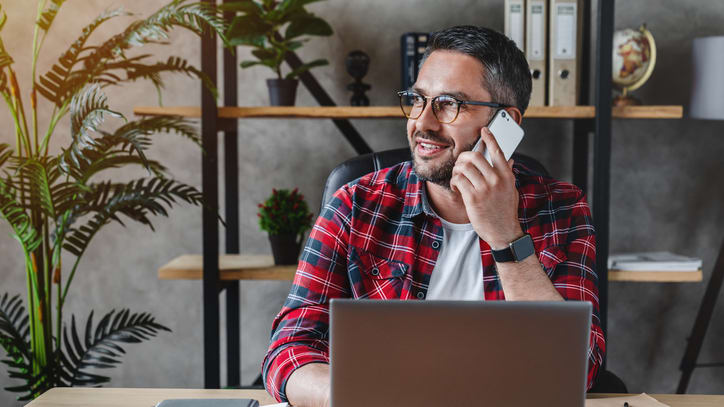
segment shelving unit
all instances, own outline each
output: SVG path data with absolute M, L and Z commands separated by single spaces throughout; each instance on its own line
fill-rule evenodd
M 220 388 L 219 329 L 219 293 L 226 291 L 228 386 L 240 386 L 239 280 L 287 280 L 292 278 L 294 266 L 275 267 L 268 256 L 240 256 L 238 198 L 238 147 L 237 120 L 255 118 L 301 119 L 331 119 L 359 154 L 373 151 L 347 119 L 401 119 L 402 115 L 397 106 L 363 107 L 337 107 L 309 72 L 300 75 L 300 80 L 322 107 L 237 107 L 237 57 L 226 49 L 223 54 L 224 106 L 218 108 L 211 92 L 202 87 L 201 107 L 186 106 L 174 107 L 138 107 L 133 110 L 137 115 L 175 115 L 201 119 L 202 145 L 205 152 L 202 157 L 202 188 L 206 204 L 203 213 L 203 255 L 183 255 L 159 269 L 159 279 L 199 279 L 203 280 L 204 382 L 207 388 Z M 613 270 L 606 273 L 609 247 L 609 224 L 611 119 L 676 119 L 682 117 L 682 106 L 643 106 L 611 108 L 611 82 L 614 9 L 613 0 L 598 0 L 596 16 L 597 37 L 595 63 L 595 92 L 591 99 L 589 92 L 591 62 L 587 52 L 581 54 L 581 90 L 578 107 L 532 107 L 525 113 L 528 119 L 558 119 L 573 120 L 573 182 L 586 192 L 588 188 L 589 135 L 593 132 L 593 217 L 597 235 L 597 251 L 596 268 L 599 272 L 599 300 L 602 325 L 605 333 L 607 323 L 608 281 L 701 281 L 701 272 L 656 274 L 640 273 L 633 274 Z M 223 130 L 226 237 L 225 254 L 220 255 L 218 212 L 219 204 L 218 132 Z M 202 38 L 201 69 L 213 83 L 217 84 L 217 39 L 209 35 Z M 583 0 L 582 43 L 591 45 L 591 0 Z M 292 69 L 303 64 L 294 53 L 288 53 L 285 59 Z M 213 4 L 222 0 L 201 0 Z

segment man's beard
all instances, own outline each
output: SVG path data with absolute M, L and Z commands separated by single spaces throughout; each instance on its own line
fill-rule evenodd
M 450 141 L 444 138 L 435 132 L 416 132 L 410 142 L 410 147 L 412 151 L 413 163 L 414 168 L 417 175 L 420 180 L 430 182 L 441 186 L 450 190 L 450 183 L 454 166 L 458 157 L 452 153 L 454 146 Z M 424 136 L 423 138 L 433 141 L 447 144 L 450 151 L 450 155 L 448 159 L 441 163 L 434 166 L 430 163 L 430 160 L 416 156 L 415 140 L 418 136 Z M 462 151 L 471 151 L 475 143 L 466 146 Z M 424 162 L 431 165 L 423 165 Z

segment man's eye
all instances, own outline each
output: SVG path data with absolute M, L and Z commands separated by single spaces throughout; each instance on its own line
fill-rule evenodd
M 412 94 L 411 99 L 414 104 L 423 104 L 424 100 L 424 99 L 422 96 L 418 95 L 413 95 Z
M 457 104 L 457 103 L 454 99 L 444 98 L 439 98 L 437 101 L 439 107 L 442 108 L 454 108 Z

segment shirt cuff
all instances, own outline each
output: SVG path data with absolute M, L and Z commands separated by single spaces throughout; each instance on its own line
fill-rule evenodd
M 267 372 L 265 376 L 265 386 L 268 392 L 279 402 L 288 402 L 286 395 L 286 386 L 288 379 L 295 370 L 307 364 L 314 363 L 324 363 L 329 364 L 329 358 L 328 353 L 307 346 L 291 345 L 282 349 L 273 357 L 268 366 Z

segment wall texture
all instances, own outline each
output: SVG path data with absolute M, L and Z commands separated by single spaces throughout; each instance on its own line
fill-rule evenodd
M 683 119 L 614 121 L 613 129 L 611 220 L 612 251 L 671 250 L 703 258 L 705 282 L 710 275 L 722 237 L 721 220 L 724 216 L 724 184 L 719 177 L 724 168 L 724 123 Z M 179 206 L 168 219 L 157 218 L 155 233 L 135 225 L 107 227 L 96 239 L 82 263 L 66 310 L 84 322 L 90 308 L 101 314 L 115 308 L 128 307 L 135 311 L 152 311 L 159 321 L 174 329 L 147 343 L 129 347 L 123 366 L 110 372 L 115 387 L 203 387 L 201 283 L 189 281 L 158 281 L 156 269 L 178 254 L 201 252 L 201 217 L 199 208 Z M 365 81 L 373 86 L 369 95 L 373 105 L 393 105 L 399 84 L 399 34 L 408 31 L 429 31 L 456 24 L 479 24 L 502 30 L 503 1 L 450 0 L 350 1 L 332 0 L 312 5 L 311 9 L 330 21 L 336 32 L 332 38 L 313 40 L 299 52 L 302 59 L 327 58 L 331 64 L 313 72 L 338 104 L 346 104 L 350 94 L 344 89 L 352 80 L 345 72 L 344 57 L 356 48 L 366 51 L 373 61 Z M 608 367 L 623 378 L 632 392 L 673 393 L 679 378 L 678 368 L 705 284 L 611 283 L 610 288 Z M 325 176 L 338 163 L 356 154 L 330 121 L 296 120 L 248 120 L 240 122 L 241 241 L 243 253 L 270 253 L 266 237 L 256 224 L 256 205 L 275 188 L 299 187 L 313 208 L 318 208 Z M 652 78 L 636 95 L 649 104 L 688 104 L 691 40 L 696 36 L 724 34 L 724 3 L 717 0 L 664 0 L 657 2 L 616 2 L 616 28 L 635 27 L 645 22 L 658 41 L 659 61 Z M 256 379 L 267 344 L 270 324 L 289 290 L 288 282 L 243 282 L 242 287 L 242 379 L 246 385 Z M 145 16 L 159 7 L 163 1 L 119 0 L 96 0 L 66 3 L 47 42 L 39 70 L 43 73 L 91 19 L 105 9 L 121 6 Z M 524 123 L 527 136 L 519 150 L 538 157 L 556 177 L 570 181 L 572 125 L 567 121 L 529 120 Z M 25 95 L 30 84 L 28 61 L 35 7 L 16 0 L 2 5 L 9 18 L 1 36 L 15 58 Z M 200 156 L 198 148 L 173 136 L 160 135 L 151 154 L 166 163 L 174 177 L 200 187 Z M 5 224 L 0 227 L 0 292 L 24 293 L 24 276 L 20 253 Z M 406 146 L 402 120 L 357 121 L 353 122 L 374 150 Z M 238 72 L 240 105 L 267 105 L 265 82 L 272 72 L 259 67 Z M 145 82 L 107 91 L 113 108 L 130 115 L 133 106 L 156 104 L 155 91 Z M 200 85 L 189 78 L 168 76 L 163 98 L 165 105 L 187 105 L 199 102 Z M 170 47 L 147 47 L 143 50 L 165 60 L 170 50 L 199 66 L 199 39 L 178 30 L 172 37 Z M 724 361 L 724 301 L 720 302 L 701 354 L 701 361 Z M 690 392 L 724 393 L 724 368 L 697 369 L 690 384 Z M 1 111 L 0 142 L 15 142 L 5 109 Z M 98 32 L 97 40 L 122 29 L 131 19 L 121 17 Z M 67 122 L 56 132 L 55 149 L 67 144 Z M 299 91 L 297 105 L 316 105 L 304 88 Z M 0 405 L 17 405 L 12 394 L 0 390 Z M 0 387 L 15 384 L 0 369 Z M 249 51 L 238 49 L 243 60 Z

